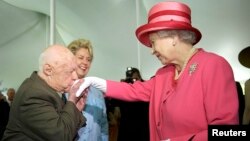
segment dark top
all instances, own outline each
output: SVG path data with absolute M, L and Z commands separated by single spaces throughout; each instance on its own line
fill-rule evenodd
M 120 109 L 121 113 L 120 128 L 119 127 L 118 141 L 149 141 L 149 121 L 148 116 L 149 118 L 149 112 L 148 114 L 149 107 L 148 102 L 132 102 L 120 101 L 119 104 Z
M 238 113 L 239 117 L 239 124 L 242 124 L 244 111 L 245 105 L 245 98 L 244 97 L 242 88 L 239 82 L 236 81 L 237 93 L 238 93 L 239 105 L 239 109 Z
M 118 136 L 118 140 L 116 141 L 149 141 L 149 103 L 147 102 L 140 102 L 142 101 L 136 102 L 130 102 L 114 99 L 110 99 L 106 98 L 106 100 L 107 108 L 108 112 L 113 112 L 115 106 L 120 108 L 121 116 L 119 130 Z
M 7 102 L 3 99 L 1 99 L 0 102 L 0 140 L 1 140 L 7 124 L 8 122 L 10 107 L 8 103 L 9 102 Z
M 78 129 L 87 121 L 76 107 L 74 103 L 68 101 L 65 105 L 59 95 L 55 90 L 48 86 L 46 82 L 39 77 L 35 71 L 31 76 L 31 77 L 26 79 L 21 85 L 16 94 L 13 102 L 11 107 L 10 114 L 9 122 L 7 126 L 4 134 L 3 141 L 72 141 L 76 134 Z

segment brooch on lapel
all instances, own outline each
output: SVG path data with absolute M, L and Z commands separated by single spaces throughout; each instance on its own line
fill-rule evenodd
M 190 65 L 189 70 L 189 75 L 193 75 L 191 74 L 194 73 L 198 65 L 197 63 L 194 63 Z

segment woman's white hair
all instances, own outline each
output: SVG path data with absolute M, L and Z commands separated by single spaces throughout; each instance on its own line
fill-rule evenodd
M 163 30 L 155 32 L 159 35 L 159 37 L 163 38 L 164 37 L 169 37 L 178 36 L 180 40 L 187 43 L 194 44 L 196 41 L 196 36 L 194 32 L 186 30 Z

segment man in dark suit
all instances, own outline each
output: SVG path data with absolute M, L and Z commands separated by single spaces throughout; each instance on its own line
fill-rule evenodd
M 8 122 L 10 107 L 4 96 L 1 92 L 0 90 L 0 140 L 1 140 L 7 124 Z
M 86 94 L 82 97 L 78 98 L 75 95 L 76 91 L 79 87 L 82 81 L 80 81 L 74 85 L 74 81 L 78 78 L 75 69 L 76 67 L 74 55 L 66 47 L 59 45 L 54 45 L 45 49 L 43 53 L 40 55 L 39 62 L 39 72 L 34 71 L 29 78 L 28 78 L 22 83 L 17 92 L 11 106 L 9 121 L 4 134 L 3 141 L 72 141 L 77 134 L 77 130 L 85 124 L 86 120 L 81 113 L 84 107 L 84 103 L 86 99 Z M 62 102 L 61 95 L 66 92 L 70 93 L 67 103 Z
M 246 80 L 244 89 L 245 91 L 245 104 L 243 118 L 242 124 L 246 125 L 250 125 L 250 79 Z M 239 55 L 238 56 L 239 61 L 244 67 L 249 68 L 250 68 L 250 56 L 249 58 L 250 54 L 250 46 L 247 47 L 240 51 Z

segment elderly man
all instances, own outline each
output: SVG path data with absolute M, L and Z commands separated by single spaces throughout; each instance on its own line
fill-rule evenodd
M 60 45 L 54 45 L 45 49 L 40 56 L 39 61 L 39 72 L 34 71 L 31 76 L 24 81 L 19 88 L 16 94 L 12 104 L 9 121 L 4 134 L 3 141 L 49 141 L 72 141 L 77 134 L 77 130 L 85 124 L 86 120 L 81 113 L 84 107 L 86 96 L 78 98 L 75 97 L 75 93 L 82 81 L 80 81 L 74 85 L 74 81 L 77 79 L 75 59 L 73 54 L 66 48 Z M 61 98 L 62 94 L 66 92 L 70 93 L 69 94 L 68 102 L 64 103 Z

